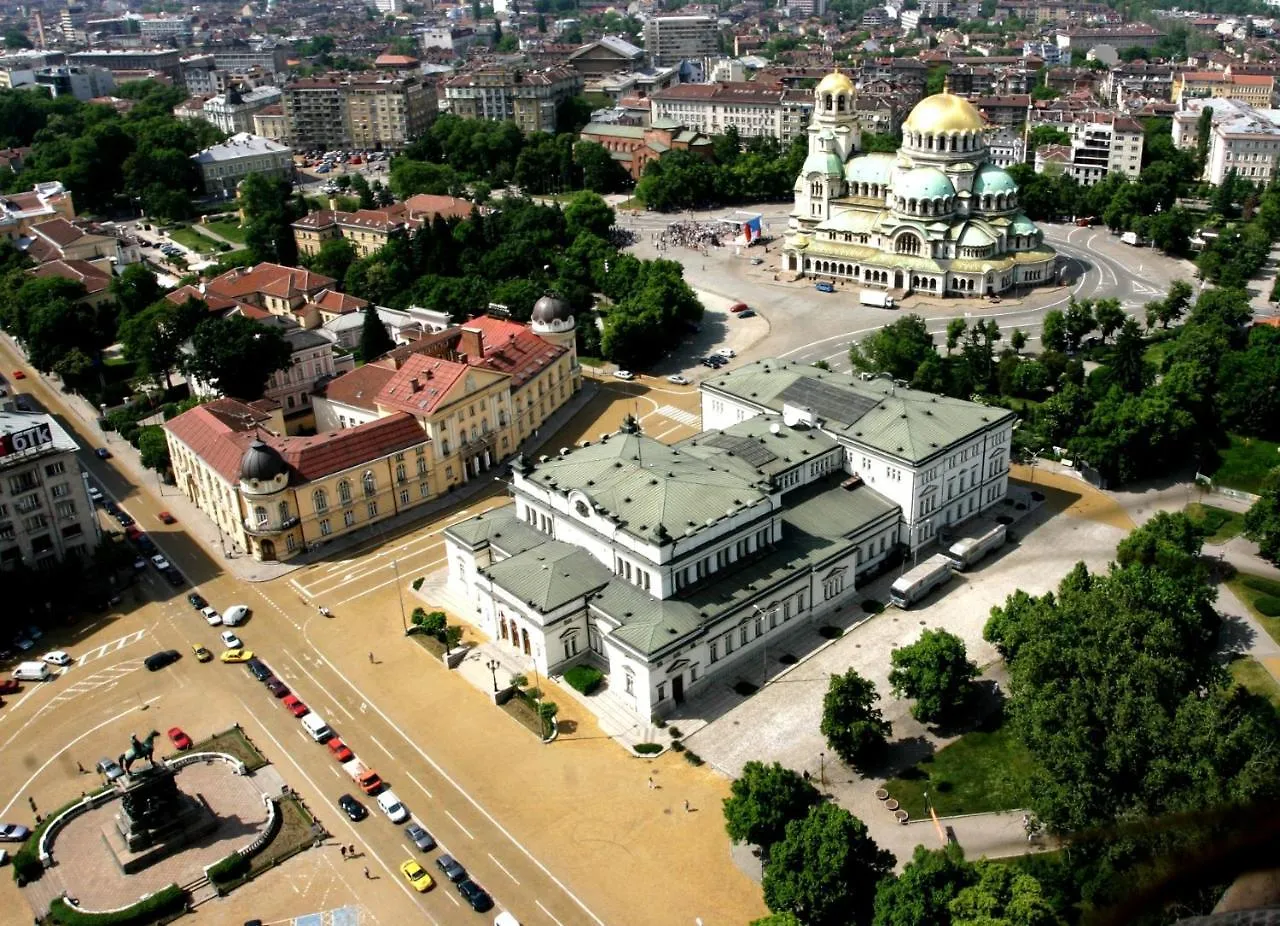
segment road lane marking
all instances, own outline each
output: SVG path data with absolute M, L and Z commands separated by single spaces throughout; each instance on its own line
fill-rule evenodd
M 539 900 L 535 900 L 536 905 L 542 910 L 545 915 L 549 918 L 558 926 L 564 926 Z
M 351 720 L 355 720 L 354 715 L 349 711 L 332 695 L 327 690 L 326 686 L 321 683 L 298 659 L 289 653 L 289 657 L 298 667 L 319 689 L 329 700 Z
M 374 743 L 390 758 L 394 761 L 396 761 L 394 756 L 377 738 L 370 734 L 369 739 Z
M 351 833 L 354 841 L 360 842 L 364 851 L 371 855 L 386 872 L 388 876 L 424 914 L 435 926 L 439 926 L 438 921 L 419 903 L 418 899 L 398 875 L 368 843 L 364 841 L 349 819 L 344 814 L 338 813 L 335 818 L 344 824 Z M 257 723 L 262 731 L 276 746 L 312 788 L 318 801 L 323 799 L 323 793 L 314 780 L 310 777 L 286 748 L 271 732 L 243 699 L 237 698 L 246 712 Z
M 492 853 L 487 853 L 489 858 L 493 861 L 496 866 L 504 872 L 515 884 L 519 885 L 520 883 L 511 873 L 506 867 L 502 865 Z
M 144 629 L 131 633 L 112 641 L 103 644 L 86 652 L 77 658 L 77 664 L 83 665 L 85 663 L 105 656 L 109 653 L 113 653 L 129 645 L 142 639 L 148 631 Z
M 424 792 L 429 799 L 434 799 L 432 793 L 419 781 L 412 774 L 407 771 L 403 772 L 420 790 Z
M 474 840 L 474 836 L 462 825 L 452 813 L 445 809 L 445 812 L 460 830 L 469 838 Z
M 507 829 L 431 756 L 427 753 L 353 682 L 348 678 L 320 651 L 316 649 L 317 655 L 363 700 L 362 711 L 365 704 L 376 712 L 387 725 L 401 736 L 404 741 L 469 803 L 499 832 L 524 854 L 529 861 L 535 866 L 599 926 L 606 926 L 605 922 L 598 916 Z
M 398 580 L 394 577 L 366 589 L 336 603 L 334 607 L 338 607 L 362 597 L 388 585 L 395 584 Z M 448 558 L 440 558 L 429 563 L 420 568 L 425 570 L 430 567 L 439 565 L 446 562 Z M 410 577 L 402 575 L 401 580 L 408 581 Z
M 18 790 L 6 805 L 0 811 L 0 817 L 7 816 L 9 811 L 21 795 L 42 772 L 60 756 L 79 742 L 98 730 L 133 712 L 143 709 L 159 699 L 158 695 L 145 702 L 143 708 L 130 707 L 129 709 L 113 716 L 89 729 L 79 736 L 69 742 L 61 749 L 51 755 L 31 776 Z
M 445 896 L 449 898 L 456 906 L 461 907 L 460 901 L 450 893 L 445 892 Z
M 309 737 L 300 729 L 295 731 L 302 739 L 306 743 L 310 742 Z

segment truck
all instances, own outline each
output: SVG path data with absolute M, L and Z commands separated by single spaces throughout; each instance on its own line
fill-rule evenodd
M 1006 525 L 984 521 L 973 525 L 947 549 L 947 555 L 956 571 L 963 571 L 981 560 L 986 554 L 1002 545 L 1006 540 L 1007 534 Z
M 939 553 L 932 556 L 899 577 L 891 586 L 889 595 L 891 604 L 905 610 L 951 578 L 954 570 L 951 562 L 946 554 Z
M 1141 240 L 1135 232 L 1130 232 L 1122 233 L 1121 238 L 1122 243 L 1132 246 L 1141 246 Z
M 382 789 L 383 783 L 376 771 L 369 768 L 357 757 L 341 765 L 343 770 L 356 782 L 364 793 L 373 795 Z
M 878 290 L 861 289 L 859 298 L 860 304 L 867 306 L 889 309 L 895 308 L 895 300 L 886 292 Z

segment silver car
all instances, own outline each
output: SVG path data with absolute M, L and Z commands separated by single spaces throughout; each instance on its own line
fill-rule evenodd
M 103 775 L 109 783 L 113 782 L 125 775 L 125 771 L 113 760 L 106 756 L 98 761 L 96 768 L 97 772 Z

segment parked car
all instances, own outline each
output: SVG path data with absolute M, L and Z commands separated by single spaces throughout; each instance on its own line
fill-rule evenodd
M 301 717 L 310 712 L 309 709 L 305 703 L 300 700 L 297 696 L 290 694 L 282 699 L 282 704 L 296 717 Z
M 17 680 L 11 679 L 0 680 L 0 694 L 13 694 L 18 692 L 21 688 L 20 684 Z
M 124 776 L 125 772 L 116 762 L 108 757 L 104 757 L 98 761 L 95 767 L 97 772 L 105 777 L 108 782 L 112 782 Z
M 239 637 L 232 631 L 223 631 L 220 635 L 221 640 L 226 647 L 232 649 L 238 649 L 243 648 L 243 643 Z
M 181 654 L 176 650 L 166 650 L 151 655 L 144 659 L 144 664 L 149 671 L 157 671 L 177 661 L 181 658 Z
M 208 602 L 198 593 L 192 592 L 187 595 L 187 601 L 197 610 L 202 611 L 208 606 Z
M 221 625 L 223 621 L 222 617 L 217 610 L 210 606 L 205 606 L 201 612 L 209 625 L 214 626 Z
M 72 658 L 65 651 L 55 650 L 44 655 L 43 661 L 49 664 L 59 666 L 70 666 L 72 663 Z
M 736 357 L 736 353 L 731 347 L 721 347 L 713 352 L 713 356 L 717 356 L 731 359 Z
M 491 896 L 475 882 L 468 878 L 457 883 L 458 892 L 476 912 L 485 912 L 493 908 L 493 902 Z
M 223 617 L 223 623 L 229 626 L 234 626 L 242 623 L 249 613 L 249 608 L 244 605 L 234 605 L 228 608 Z
M 199 662 L 204 663 L 211 661 L 213 657 L 211 651 L 199 644 L 192 644 L 193 653 Z
M 170 567 L 162 573 L 171 586 L 178 587 L 185 583 L 182 575 L 177 569 Z
M 626 381 L 635 380 L 635 375 L 629 371 L 620 369 L 613 372 L 612 375 L 616 378 Z
M 160 511 L 158 517 L 164 524 L 169 525 L 176 523 L 176 519 L 169 511 Z
M 740 302 L 731 306 L 728 311 L 731 313 L 736 314 L 744 311 L 748 309 L 747 304 Z
M 675 374 L 667 377 L 667 381 L 679 385 L 688 385 L 691 380 L 681 375 Z
M 241 648 L 233 648 L 224 651 L 220 656 L 220 660 L 224 663 L 240 663 L 247 662 L 253 658 L 253 651 Z
M 286 684 L 273 676 L 265 682 L 265 686 L 272 695 L 277 698 L 282 698 L 290 694 L 290 690 Z
M 436 858 L 437 868 L 451 881 L 456 883 L 467 878 L 466 870 L 450 855 L 446 854 L 442 854 Z
M 169 739 L 178 750 L 183 751 L 192 748 L 193 743 L 189 736 L 179 727 L 172 727 L 167 732 Z
M 757 266 L 761 265 L 765 262 L 763 258 L 759 257 L 755 257 L 751 259 L 751 264 Z
M 123 527 L 128 527 L 136 523 L 134 519 L 126 512 L 120 511 L 115 517 L 116 521 Z
M 826 293 L 834 293 L 835 291 L 833 284 L 827 281 L 820 281 L 815 284 L 815 290 Z
M 99 459 L 105 460 L 109 459 L 113 456 L 107 448 L 97 448 L 94 452 Z
M 270 670 L 262 661 L 256 659 L 252 659 L 247 662 L 247 667 L 257 680 L 264 682 L 273 675 Z
M 436 847 L 436 842 L 429 832 L 417 823 L 410 823 L 403 829 L 406 835 L 414 846 L 424 853 Z
M 25 372 L 19 369 L 13 371 L 13 378 L 17 380 L 22 380 L 26 378 Z
M 413 888 L 419 892 L 426 892 L 434 886 L 434 882 L 428 872 L 415 860 L 410 859 L 400 864 L 400 870 Z
M 341 763 L 349 762 L 354 758 L 354 754 L 339 737 L 333 736 L 325 744 L 335 759 Z
M 151 557 L 152 564 L 159 570 L 163 571 L 170 568 L 171 564 L 160 554 L 156 554 Z
M 755 317 L 757 313 L 754 310 L 748 309 L 740 313 L 736 316 L 740 319 L 743 319 Z
M 30 837 L 31 831 L 29 827 L 20 824 L 12 823 L 0 823 L 0 841 L 13 842 L 20 842 L 24 841 Z
M 368 816 L 368 811 L 359 801 L 349 794 L 342 794 L 337 801 L 338 805 L 341 809 L 351 821 L 356 822 L 362 820 Z

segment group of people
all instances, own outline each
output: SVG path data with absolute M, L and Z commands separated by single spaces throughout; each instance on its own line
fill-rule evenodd
M 724 246 L 726 237 L 731 237 L 734 233 L 732 226 L 720 221 L 709 222 L 690 220 L 682 220 L 669 223 L 665 231 L 655 233 L 655 242 L 659 250 L 664 250 L 672 246 L 677 246 L 702 251 L 705 257 L 707 248 Z

